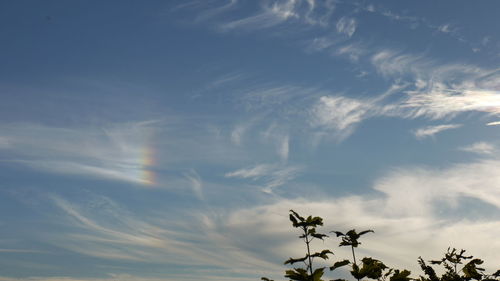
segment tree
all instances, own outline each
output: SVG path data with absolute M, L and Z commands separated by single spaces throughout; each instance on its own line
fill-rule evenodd
M 323 276 L 325 267 L 314 268 L 313 263 L 316 258 L 326 260 L 333 254 L 330 250 L 326 249 L 319 252 L 311 253 L 311 242 L 315 239 L 322 240 L 329 235 L 316 232 L 316 228 L 323 225 L 323 221 L 321 217 L 315 217 L 309 216 L 305 218 L 301 216 L 293 210 L 290 210 L 289 218 L 292 223 L 293 227 L 301 230 L 301 234 L 299 237 L 305 243 L 306 249 L 305 256 L 298 258 L 290 258 L 284 262 L 285 265 L 289 264 L 292 265 L 296 263 L 304 263 L 304 267 L 296 267 L 285 272 L 285 277 L 290 278 L 290 280 L 305 281 L 324 281 L 320 278 Z M 262 276 L 261 280 L 268 281 L 274 281 Z
M 443 275 L 438 276 L 432 266 L 426 264 L 420 256 L 418 262 L 425 275 L 418 278 L 410 278 L 411 272 L 407 270 L 401 270 L 387 267 L 382 261 L 369 257 L 362 258 L 360 264 L 356 258 L 355 250 L 361 243 L 359 241 L 360 237 L 368 233 L 373 233 L 373 230 L 365 230 L 358 233 L 354 228 L 345 233 L 338 231 L 331 231 L 341 238 L 340 247 L 351 247 L 352 256 L 352 260 L 347 259 L 335 262 L 329 269 L 333 271 L 339 268 L 350 265 L 351 269 L 349 272 L 357 281 L 360 281 L 366 278 L 381 281 L 412 281 L 469 281 L 473 280 L 482 281 L 500 281 L 500 269 L 492 274 L 485 274 L 484 269 L 479 267 L 483 262 L 482 260 L 471 256 L 464 256 L 465 250 L 449 249 L 441 260 L 430 260 L 431 265 L 442 265 L 446 270 Z M 326 267 L 314 267 L 314 260 L 318 258 L 328 260 L 330 255 L 334 255 L 332 251 L 326 249 L 319 252 L 311 253 L 311 242 L 316 239 L 324 240 L 328 235 L 317 232 L 317 228 L 323 225 L 323 218 L 309 216 L 306 218 L 300 216 L 296 211 L 290 210 L 289 218 L 294 228 L 298 228 L 301 232 L 299 237 L 305 244 L 306 251 L 304 257 L 294 258 L 290 258 L 284 262 L 285 265 L 290 264 L 303 263 L 304 267 L 296 267 L 285 271 L 285 277 L 293 281 L 324 281 L 322 278 L 325 272 Z M 262 276 L 261 280 L 268 281 L 275 281 Z M 343 279 L 335 279 L 329 281 L 347 281 Z M 458 267 L 466 261 L 469 261 L 461 268 Z

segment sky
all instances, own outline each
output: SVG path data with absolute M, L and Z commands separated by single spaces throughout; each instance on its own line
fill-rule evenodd
M 288 219 L 289 210 L 326 219 L 322 232 L 372 229 L 376 232 L 364 236 L 357 255 L 378 258 L 391 267 L 411 269 L 413 277 L 420 275 L 416 258 L 439 259 L 448 247 L 465 248 L 467 253 L 485 260 L 484 268 L 493 273 L 500 263 L 500 35 L 499 1 L 444 0 L 440 1 L 243 0 L 99 1 L 18 1 L 0 1 L 0 281 L 57 281 L 258 280 L 263 276 L 283 280 L 283 262 L 291 256 L 301 256 L 305 249 Z M 335 252 L 329 263 L 350 257 L 348 250 L 337 247 L 339 240 L 333 237 L 315 245 Z

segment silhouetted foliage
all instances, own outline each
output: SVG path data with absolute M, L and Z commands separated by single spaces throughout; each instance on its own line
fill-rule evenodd
M 434 269 L 425 263 L 421 257 L 418 260 L 420 266 L 427 277 L 420 276 L 420 281 L 467 281 L 471 280 L 490 281 L 495 281 L 500 280 L 500 270 L 498 270 L 493 274 L 489 275 L 483 273 L 484 269 L 478 266 L 483 265 L 483 260 L 469 256 L 464 255 L 466 251 L 464 250 L 458 250 L 454 248 L 449 248 L 442 259 L 428 261 L 433 265 L 440 265 L 444 267 L 446 271 L 441 277 L 438 277 Z M 459 266 L 465 263 L 460 270 Z
M 347 259 L 335 262 L 329 268 L 330 272 L 346 266 L 350 266 L 350 273 L 355 279 L 359 281 L 363 279 L 372 279 L 380 281 L 469 281 L 473 280 L 482 281 L 500 281 L 500 269 L 489 275 L 484 273 L 484 269 L 478 266 L 484 263 L 482 260 L 474 257 L 464 255 L 466 250 L 448 249 L 443 258 L 439 260 L 430 260 L 428 266 L 420 256 L 418 262 L 425 276 L 420 276 L 417 278 L 410 277 L 411 273 L 408 269 L 401 270 L 387 267 L 382 261 L 369 257 L 363 257 L 359 264 L 356 258 L 355 249 L 361 244 L 360 237 L 368 233 L 373 233 L 373 230 L 365 230 L 358 233 L 354 228 L 345 233 L 338 231 L 330 231 L 342 239 L 338 247 L 346 246 L 351 247 L 352 256 L 352 260 Z M 330 255 L 334 255 L 332 251 L 325 249 L 319 252 L 311 253 L 311 242 L 316 239 L 323 240 L 329 236 L 316 231 L 317 227 L 323 226 L 323 218 L 309 216 L 306 218 L 300 216 L 296 211 L 290 210 L 289 218 L 294 228 L 298 228 L 301 232 L 300 238 L 305 244 L 306 251 L 304 257 L 294 258 L 291 257 L 283 263 L 286 265 L 303 264 L 303 267 L 296 267 L 285 271 L 285 277 L 292 281 L 324 281 L 322 278 L 325 272 L 326 267 L 320 267 L 314 268 L 313 261 L 317 258 L 328 260 Z M 445 272 L 439 277 L 432 265 L 439 265 L 444 267 Z M 262 276 L 261 280 L 266 281 L 275 281 Z M 332 281 L 347 281 L 344 279 L 333 279 Z

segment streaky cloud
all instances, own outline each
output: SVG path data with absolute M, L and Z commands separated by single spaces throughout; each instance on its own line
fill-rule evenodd
M 460 124 L 444 124 L 440 125 L 428 126 L 414 130 L 413 133 L 417 139 L 422 139 L 430 137 L 434 137 L 435 135 L 444 131 L 447 130 L 459 128 L 463 125 Z
M 198 199 L 203 200 L 203 183 L 200 176 L 199 175 L 194 169 L 190 169 L 189 171 L 184 173 L 184 175 L 191 185 L 193 192 L 196 196 Z
M 273 189 L 281 186 L 292 180 L 302 171 L 302 167 L 298 166 L 289 166 L 282 164 L 257 164 L 259 165 L 252 166 L 229 172 L 224 175 L 227 178 L 232 178 L 249 179 L 253 182 L 257 182 L 260 186 L 262 191 L 266 193 L 273 193 Z
M 38 170 L 54 173 L 68 174 L 86 176 L 115 180 L 126 181 L 146 186 L 155 184 L 155 177 L 152 169 L 155 165 L 155 154 L 152 141 L 154 134 L 156 121 L 143 121 L 134 123 L 110 124 L 101 127 L 65 128 L 53 127 L 37 124 L 1 124 L 2 129 L 10 144 L 7 148 L 14 155 L 4 161 L 16 162 Z
M 355 19 L 353 18 L 346 17 L 342 17 L 337 21 L 336 28 L 337 32 L 343 34 L 347 35 L 348 37 L 352 37 L 355 32 L 357 27 L 357 23 Z
M 459 148 L 460 150 L 468 152 L 480 154 L 487 155 L 493 154 L 496 150 L 496 147 L 492 144 L 491 143 L 482 141 L 483 142 L 476 142 L 468 146 L 466 146 Z
M 366 100 L 366 101 L 339 96 L 324 96 L 319 99 L 317 104 L 312 107 L 311 112 L 311 119 L 310 123 L 312 127 L 318 127 L 332 130 L 337 136 L 340 141 L 348 137 L 353 131 L 353 126 L 367 118 L 367 116 L 374 106 L 373 101 Z

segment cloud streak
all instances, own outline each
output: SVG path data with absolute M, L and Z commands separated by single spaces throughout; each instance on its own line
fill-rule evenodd
M 492 154 L 496 151 L 496 147 L 492 144 L 487 142 L 477 142 L 468 146 L 462 147 L 461 146 L 460 150 L 468 152 L 486 155 Z
M 9 146 L 5 147 L 13 156 L 5 161 L 22 164 L 32 168 L 53 173 L 87 176 L 115 180 L 125 181 L 143 185 L 154 185 L 154 174 L 150 169 L 155 165 L 153 156 L 151 139 L 154 133 L 154 121 L 147 121 L 143 122 L 118 124 L 98 128 L 60 128 L 34 124 L 12 124 L 2 125 L 3 138 L 8 139 Z
M 342 17 L 337 21 L 336 28 L 337 32 L 343 34 L 347 35 L 348 37 L 352 37 L 356 30 L 357 24 L 356 20 L 354 18 Z
M 459 124 L 443 124 L 445 125 L 441 125 L 429 126 L 425 127 L 414 130 L 413 133 L 417 139 L 421 140 L 422 139 L 426 138 L 433 137 L 437 134 L 446 130 L 454 129 L 459 128 L 463 125 Z
M 298 166 L 287 166 L 276 164 L 257 164 L 259 165 L 252 166 L 229 172 L 224 175 L 227 178 L 232 178 L 249 179 L 257 183 L 261 186 L 261 190 L 266 193 L 273 193 L 273 189 L 283 185 L 288 182 L 294 179 L 302 169 Z

